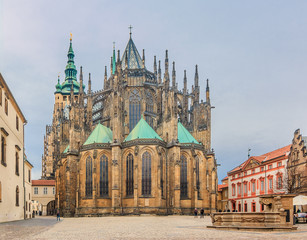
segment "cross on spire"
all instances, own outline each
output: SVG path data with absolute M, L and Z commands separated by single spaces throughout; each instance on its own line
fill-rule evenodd
M 133 27 L 131 25 L 128 27 L 130 30 L 130 38 L 132 34 L 132 31 L 131 31 Z

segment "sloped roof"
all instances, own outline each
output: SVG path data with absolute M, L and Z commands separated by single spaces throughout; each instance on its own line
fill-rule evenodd
M 220 191 L 224 188 L 227 188 L 228 186 L 228 184 L 219 184 L 218 187 L 218 191 Z
M 241 170 L 246 166 L 251 159 L 258 161 L 259 163 L 268 161 L 282 156 L 286 156 L 289 154 L 291 146 L 291 144 L 286 146 L 275 150 L 264 154 L 259 156 L 252 156 L 247 160 L 241 164 L 230 171 L 227 173 L 231 173 L 236 171 Z
M 31 183 L 32 181 L 32 186 L 55 186 L 55 180 L 32 180 Z
M 128 69 L 139 69 L 144 68 L 143 62 L 137 49 L 131 37 L 130 38 L 126 47 L 123 55 L 121 60 L 122 62 L 122 69 L 125 69 L 126 63 L 126 56 L 127 54 L 128 65 Z
M 178 137 L 179 143 L 194 143 L 199 144 L 199 143 L 191 134 L 181 123 L 182 122 L 178 121 Z
M 142 116 L 141 118 L 137 124 L 124 141 L 125 142 L 137 139 L 158 139 L 163 141 L 162 139 L 151 127 L 144 119 Z
M 111 130 L 107 127 L 99 123 L 97 125 L 90 135 L 86 141 L 83 145 L 86 145 L 96 143 L 111 143 L 113 140 L 113 134 Z

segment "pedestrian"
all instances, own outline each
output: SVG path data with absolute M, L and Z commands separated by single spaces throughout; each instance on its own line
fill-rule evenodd
M 194 213 L 194 217 L 197 218 L 198 212 L 197 208 L 195 208 Z
M 204 209 L 202 208 L 201 207 L 200 216 L 201 214 L 200 218 L 204 218 Z
M 60 212 L 58 208 L 57 211 L 57 221 L 60 221 Z

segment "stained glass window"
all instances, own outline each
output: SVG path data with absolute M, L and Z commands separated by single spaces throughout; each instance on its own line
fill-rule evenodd
M 134 163 L 133 155 L 131 153 L 127 156 L 126 165 L 126 195 L 129 196 L 133 195 L 133 184 L 134 180 L 133 175 L 133 161 Z
M 140 102 L 141 98 L 139 93 L 135 88 L 131 93 L 129 99 L 129 128 L 131 132 L 140 119 L 141 115 L 141 104 Z
M 146 151 L 142 156 L 142 195 L 150 195 L 151 193 L 151 155 Z
M 188 190 L 187 173 L 187 158 L 183 155 L 181 155 L 181 161 L 180 178 L 180 194 L 181 198 L 187 198 L 188 196 Z
M 109 194 L 109 190 L 108 173 L 108 159 L 104 154 L 100 159 L 100 196 L 108 196 Z
M 86 195 L 87 197 L 91 197 L 92 195 L 92 159 L 89 155 L 86 160 Z
M 200 196 L 200 174 L 199 163 L 199 159 L 197 156 L 195 160 L 196 160 L 196 186 L 198 195 L 198 199 L 202 198 Z

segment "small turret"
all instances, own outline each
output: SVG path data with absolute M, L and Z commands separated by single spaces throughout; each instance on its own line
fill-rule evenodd
M 88 95 L 91 95 L 91 73 L 89 73 L 88 87 Z
M 175 62 L 173 62 L 172 77 L 172 86 L 174 90 L 176 87 L 176 75 L 175 66 Z
M 166 50 L 165 64 L 165 74 L 167 72 L 168 74 L 169 63 L 168 54 L 168 50 Z
M 145 49 L 143 49 L 143 53 L 142 60 L 143 66 L 145 69 Z
M 113 57 L 111 55 L 111 60 L 110 64 L 111 74 L 115 74 L 113 72 Z
M 111 58 L 112 64 L 111 68 L 112 70 L 112 74 L 115 74 L 116 68 L 116 62 L 115 47 L 115 42 L 113 42 L 113 57 Z
M 196 65 L 195 68 L 195 73 L 194 84 L 195 88 L 199 86 L 199 82 L 198 69 L 198 65 Z
M 107 87 L 107 66 L 105 66 L 105 70 L 104 79 L 104 86 L 103 86 L 106 91 Z
M 165 90 L 168 90 L 169 88 L 169 83 L 170 85 L 169 80 L 170 80 L 169 77 L 169 63 L 168 54 L 168 50 L 166 50 L 165 65 L 164 81 L 164 86 Z
M 156 56 L 154 56 L 154 73 L 157 78 L 157 69 Z
M 186 95 L 187 95 L 187 83 L 186 70 L 184 70 L 184 83 L 183 94 Z
M 198 68 L 198 65 L 196 65 L 195 68 L 195 72 L 194 83 L 195 87 L 193 91 L 194 99 L 194 103 L 199 103 L 199 96 L 200 92 L 199 83 Z
M 209 103 L 210 103 L 210 94 L 209 85 L 209 81 L 207 78 L 206 92 L 206 102 Z
M 79 84 L 80 82 L 79 95 L 79 103 L 82 107 L 84 105 L 84 101 L 83 94 L 84 94 L 83 89 L 83 74 L 82 67 L 81 65 L 80 69 Z
M 161 62 L 159 59 L 158 70 L 158 84 L 161 84 L 162 79 L 161 78 Z

